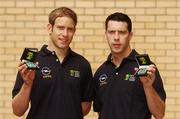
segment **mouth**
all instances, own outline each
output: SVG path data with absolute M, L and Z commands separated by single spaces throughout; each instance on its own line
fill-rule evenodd
M 58 38 L 59 41 L 63 42 L 67 42 L 69 40 L 67 39 Z
M 120 48 L 121 44 L 113 44 L 113 47 L 116 48 Z

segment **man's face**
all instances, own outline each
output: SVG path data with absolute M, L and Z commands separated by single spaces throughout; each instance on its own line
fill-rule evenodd
M 121 54 L 125 53 L 130 44 L 129 43 L 132 36 L 132 32 L 129 32 L 128 29 L 128 24 L 126 22 L 116 21 L 110 20 L 107 25 L 106 35 L 107 41 L 111 50 L 112 53 L 115 54 Z
M 71 42 L 73 38 L 73 36 L 75 32 L 75 24 L 71 18 L 69 17 L 63 16 L 65 17 L 60 17 L 56 18 L 55 23 L 53 26 L 50 24 L 48 26 L 48 33 L 49 31 L 51 41 L 53 45 L 54 46 L 61 49 L 68 49 Z

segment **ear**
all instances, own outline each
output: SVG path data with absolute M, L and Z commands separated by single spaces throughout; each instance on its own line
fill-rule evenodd
M 107 41 L 107 30 L 105 30 L 105 36 L 104 36 Z
M 53 28 L 51 24 L 48 24 L 47 26 L 47 30 L 50 35 L 52 32 L 52 28 Z
M 129 40 L 131 40 L 133 36 L 133 32 L 131 31 L 129 35 Z
M 76 31 L 76 26 L 74 29 L 74 34 Z

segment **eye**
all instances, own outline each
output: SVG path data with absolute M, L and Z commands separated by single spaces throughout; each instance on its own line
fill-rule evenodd
M 108 33 L 110 34 L 114 34 L 116 32 L 112 30 L 109 30 Z
M 69 33 L 70 32 L 74 32 L 75 29 L 73 28 L 68 28 Z
M 66 28 L 62 26 L 60 26 L 56 27 L 60 30 L 64 30 Z
M 119 34 L 126 34 L 128 32 L 124 31 L 119 31 Z

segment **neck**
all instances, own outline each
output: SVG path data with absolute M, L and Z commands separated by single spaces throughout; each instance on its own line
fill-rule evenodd
M 120 53 L 112 53 L 112 60 L 114 64 L 118 67 L 119 67 L 121 63 L 124 58 L 128 57 L 129 53 L 130 54 L 132 50 L 133 49 L 129 48 L 124 52 Z
M 61 63 L 63 60 L 67 55 L 69 51 L 69 48 L 62 49 L 57 47 L 56 46 L 51 44 L 50 42 L 47 48 L 48 50 L 53 51 L 55 52 L 57 56 Z

